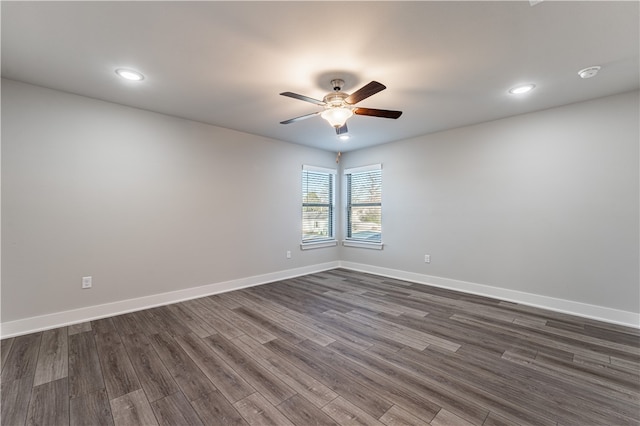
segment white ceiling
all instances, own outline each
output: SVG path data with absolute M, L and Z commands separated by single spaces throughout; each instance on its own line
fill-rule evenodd
M 544 2 L 531 7 L 529 1 L 489 2 L 26 2 L 1 1 L 2 69 L 3 77 L 264 136 L 334 151 L 346 151 L 457 127 L 636 89 L 640 86 L 639 2 Z M 318 116 L 283 126 L 278 122 L 322 109 L 312 104 L 278 95 L 287 90 L 319 99 L 331 90 L 329 82 L 334 77 L 344 78 L 349 94 L 373 79 L 387 85 L 387 89 L 361 102 L 358 106 L 405 111 L 398 120 L 356 116 L 347 121 L 352 138 L 347 142 L 339 141 L 329 124 Z M 113 71 L 120 67 L 134 68 L 147 77 L 139 84 L 122 80 Z M 533 92 L 519 97 L 506 93 L 513 85 L 531 82 L 538 86 Z M 576 71 L 595 64 L 603 67 L 596 78 L 581 80 Z

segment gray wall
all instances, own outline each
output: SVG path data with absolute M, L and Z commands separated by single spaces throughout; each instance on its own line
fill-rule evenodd
M 2 323 L 14 320 L 340 260 L 493 286 L 639 313 L 639 97 L 634 92 L 434 134 L 344 154 L 340 168 L 383 163 L 383 227 L 385 248 L 381 251 L 342 247 L 300 251 L 300 165 L 335 166 L 335 154 L 29 85 L 2 80 Z M 94 289 L 80 290 L 81 276 L 93 275 Z M 424 254 L 432 254 L 432 264 L 423 263 Z M 292 250 L 293 259 L 285 259 L 285 250 Z
M 2 322 L 274 272 L 338 260 L 336 247 L 300 252 L 300 180 L 302 163 L 335 168 L 335 154 L 11 81 L 2 80 Z M 81 276 L 92 275 L 93 289 L 81 291 Z M 286 250 L 293 251 L 293 259 L 285 259 Z
M 383 163 L 383 251 L 342 247 L 340 255 L 341 260 L 498 287 L 633 312 L 640 312 L 639 255 L 639 104 L 638 91 L 462 128 L 344 154 L 341 167 L 353 167 L 376 163 Z M 424 264 L 424 254 L 432 254 L 432 263 Z

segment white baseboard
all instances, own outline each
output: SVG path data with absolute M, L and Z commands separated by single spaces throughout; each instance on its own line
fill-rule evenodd
M 340 262 L 331 262 L 270 273 L 180 290 L 98 305 L 7 322 L 0 324 L 0 338 L 7 338 L 84 322 L 164 305 L 175 303 L 182 301 L 254 286 L 337 268 Z
M 632 312 L 625 311 L 563 299 L 556 298 L 491 286 L 469 282 L 433 276 L 351 262 L 340 261 L 340 267 L 347 269 L 433 286 L 502 300 L 592 319 L 636 328 L 640 328 L 640 314 Z
M 337 261 L 270 273 L 191 288 L 82 308 L 12 321 L 0 324 L 0 338 L 7 338 L 122 314 L 206 296 L 254 286 L 342 267 L 343 268 L 402 280 L 484 296 L 616 324 L 640 328 L 640 314 L 572 301 L 480 284 L 351 262 Z

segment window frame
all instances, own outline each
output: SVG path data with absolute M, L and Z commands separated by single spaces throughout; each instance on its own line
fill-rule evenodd
M 343 188 L 344 198 L 344 213 L 345 221 L 344 238 L 342 242 L 343 246 L 382 250 L 384 246 L 382 236 L 382 164 L 373 164 L 371 165 L 344 169 L 343 173 L 344 177 L 344 184 Z M 380 241 L 368 241 L 363 239 L 353 238 L 349 236 L 351 229 L 352 221 L 351 223 L 352 207 L 357 207 L 376 206 L 380 207 Z M 379 171 L 380 175 L 380 202 L 372 203 L 360 203 L 352 204 L 350 197 L 352 191 L 350 187 L 351 183 L 351 175 L 370 172 L 373 171 Z
M 303 250 L 327 247 L 337 246 L 336 233 L 336 185 L 337 169 L 307 165 L 303 165 L 300 181 L 302 186 L 301 197 L 301 222 L 301 239 L 300 248 Z M 305 207 L 329 207 L 328 230 L 329 234 L 326 238 L 308 239 L 304 240 L 304 213 Z M 329 175 L 330 184 L 329 193 L 329 203 L 309 203 L 304 201 L 305 187 L 305 172 L 324 174 Z

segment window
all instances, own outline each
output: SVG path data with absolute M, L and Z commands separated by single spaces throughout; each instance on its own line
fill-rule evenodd
M 334 232 L 335 224 L 334 214 L 335 170 L 303 165 L 302 174 L 302 248 L 309 248 L 322 247 L 332 245 L 336 245 Z
M 345 170 L 346 184 L 346 210 L 347 221 L 345 245 L 375 248 L 382 248 L 381 217 L 382 210 L 381 185 L 381 164 L 373 165 Z

